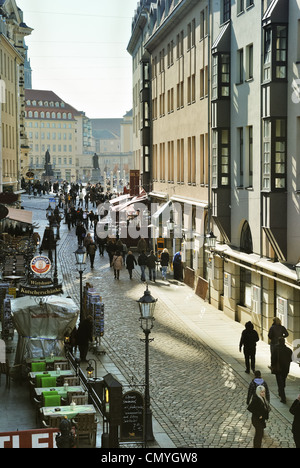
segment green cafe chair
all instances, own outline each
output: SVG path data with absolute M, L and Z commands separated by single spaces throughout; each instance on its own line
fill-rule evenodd
M 46 371 L 46 363 L 44 362 L 35 362 L 31 363 L 31 371 L 34 372 L 41 372 Z
M 51 375 L 47 373 L 48 374 L 37 374 L 35 378 L 36 386 L 38 388 L 42 387 L 41 383 L 42 379 L 47 377 L 51 377 Z
M 41 379 L 41 388 L 50 387 L 56 387 L 56 377 L 47 376 L 43 376 L 45 377 Z
M 47 407 L 56 407 L 61 406 L 61 397 L 58 395 L 46 395 L 44 399 L 44 406 Z
M 52 390 L 54 391 L 43 391 L 41 397 L 41 405 L 42 407 L 45 406 L 45 397 L 50 396 L 58 395 L 58 391 Z

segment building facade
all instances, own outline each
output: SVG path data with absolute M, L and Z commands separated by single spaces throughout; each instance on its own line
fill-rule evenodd
M 40 179 L 45 171 L 45 155 L 48 150 L 50 154 L 50 160 L 54 174 L 52 179 L 65 180 L 69 182 L 76 182 L 79 173 L 80 155 L 82 155 L 82 139 L 78 138 L 78 134 L 83 136 L 83 132 L 77 127 L 83 125 L 81 113 L 68 104 L 53 92 L 43 90 L 25 89 L 26 111 L 26 130 L 30 148 L 30 153 L 29 166 L 26 170 L 31 170 L 35 173 L 35 178 Z
M 17 192 L 20 188 L 20 183 L 24 162 L 28 156 L 28 143 L 26 138 L 25 127 L 24 68 L 24 62 L 26 55 L 26 47 L 23 39 L 33 31 L 23 21 L 23 13 L 17 6 L 14 0 L 0 1 L 0 93 L 1 97 L 0 116 L 1 122 L 0 191 Z
M 278 316 L 289 331 L 289 344 L 300 338 L 300 288 L 294 267 L 300 258 L 299 131 L 299 38 L 300 0 L 231 1 L 158 0 L 153 2 L 140 1 L 134 16 L 128 50 L 133 59 L 133 108 L 135 161 L 142 174 L 141 183 L 155 203 L 160 201 L 160 207 L 151 219 L 157 223 L 158 235 L 163 237 L 173 253 L 181 248 L 184 262 L 185 280 L 198 293 L 207 291 L 207 299 L 230 317 L 243 323 L 251 319 L 265 341 L 274 316 Z M 211 230 L 217 238 L 217 245 L 210 250 L 202 240 Z M 175 222 L 175 229 L 171 231 L 165 228 L 168 219 Z

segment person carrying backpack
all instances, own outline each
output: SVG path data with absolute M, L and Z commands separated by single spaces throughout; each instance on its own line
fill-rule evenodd
M 254 372 L 254 378 L 251 382 L 248 389 L 247 400 L 247 405 L 249 405 L 252 398 L 256 393 L 256 388 L 261 385 L 265 388 L 266 394 L 266 398 L 269 404 L 270 402 L 270 392 L 266 381 L 262 378 L 260 370 Z

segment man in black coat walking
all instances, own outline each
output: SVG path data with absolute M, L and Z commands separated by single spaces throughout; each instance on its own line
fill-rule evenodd
M 290 368 L 290 364 L 292 361 L 292 350 L 285 345 L 285 339 L 281 337 L 278 340 L 278 345 L 276 345 L 272 354 L 271 359 L 271 367 L 273 373 L 275 373 L 278 387 L 278 392 L 282 403 L 286 403 L 286 397 L 285 393 L 286 379 L 289 373 Z

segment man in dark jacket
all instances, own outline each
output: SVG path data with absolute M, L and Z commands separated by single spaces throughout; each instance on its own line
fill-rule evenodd
M 259 340 L 259 337 L 251 321 L 250 321 L 245 324 L 245 329 L 242 333 L 239 346 L 240 353 L 243 346 L 244 347 L 244 351 L 246 370 L 245 372 L 249 374 L 250 372 L 250 360 L 251 362 L 251 368 L 254 373 L 255 371 L 255 364 L 256 348 L 256 344 Z
M 273 323 L 269 330 L 268 337 L 270 341 L 270 346 L 271 356 L 273 352 L 275 347 L 278 343 L 278 339 L 281 337 L 285 338 L 289 336 L 289 334 L 285 327 L 281 324 L 281 320 L 277 317 L 275 317 L 273 321 Z
M 145 251 L 143 251 L 138 257 L 138 265 L 140 266 L 141 270 L 141 281 L 144 282 L 146 281 L 145 270 L 147 265 L 148 259 L 145 253 Z
M 156 266 L 157 258 L 152 249 L 151 251 L 147 258 L 147 262 L 149 273 L 149 280 L 152 281 L 152 277 L 154 282 L 156 281 Z
M 79 348 L 81 361 L 85 362 L 88 350 L 89 342 L 93 340 L 93 320 L 92 316 L 89 316 L 81 322 L 78 329 L 77 336 L 77 344 Z
M 286 379 L 288 375 L 290 368 L 290 364 L 292 361 L 292 350 L 285 345 L 285 339 L 281 337 L 278 339 L 278 343 L 275 347 L 271 357 L 271 368 L 274 369 L 272 373 L 275 373 L 278 387 L 278 392 L 282 403 L 286 403 L 286 397 L 285 393 Z

